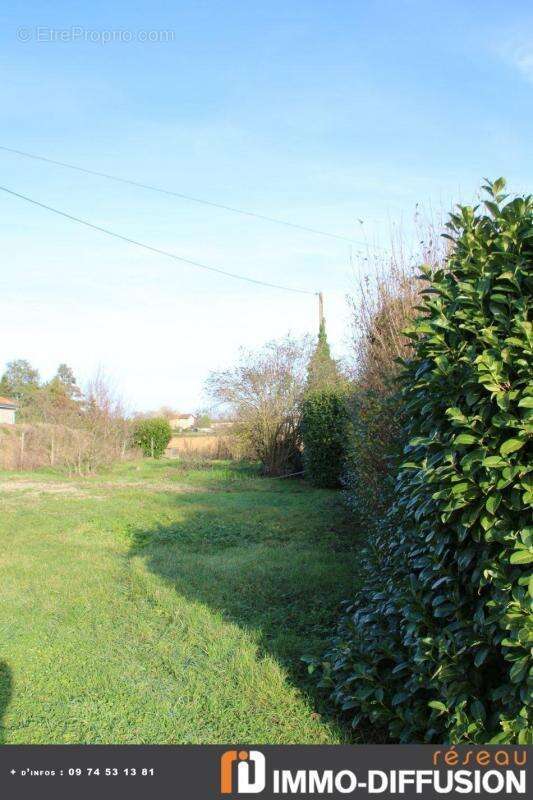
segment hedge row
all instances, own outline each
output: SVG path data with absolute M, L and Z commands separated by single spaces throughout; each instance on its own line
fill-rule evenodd
M 461 206 L 448 222 L 453 245 L 445 270 L 424 271 L 420 314 L 411 331 L 414 356 L 403 364 L 402 408 L 407 420 L 405 456 L 396 481 L 394 505 L 366 549 L 366 585 L 346 609 L 332 647 L 326 658 L 322 680 L 356 727 L 362 724 L 382 727 L 388 737 L 398 741 L 527 743 L 533 741 L 530 712 L 533 583 L 529 569 L 533 558 L 531 443 L 533 405 L 531 300 L 533 247 L 533 202 L 530 196 L 506 202 L 502 179 L 489 186 L 485 210 Z

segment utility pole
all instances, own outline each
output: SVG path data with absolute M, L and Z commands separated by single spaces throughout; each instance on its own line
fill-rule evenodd
M 318 294 L 319 306 L 319 330 L 321 330 L 324 322 L 323 296 L 322 292 L 320 292 L 316 294 Z

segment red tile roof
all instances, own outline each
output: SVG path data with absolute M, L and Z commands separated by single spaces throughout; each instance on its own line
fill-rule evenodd
M 17 404 L 15 400 L 10 399 L 3 397 L 0 396 L 0 405 L 6 406 L 11 406 L 15 408 L 16 408 Z

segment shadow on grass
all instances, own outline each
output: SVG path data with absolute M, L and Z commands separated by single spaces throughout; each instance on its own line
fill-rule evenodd
M 159 576 L 181 596 L 204 604 L 251 634 L 256 644 L 259 657 L 269 652 L 284 669 L 288 680 L 308 697 L 315 708 L 325 718 L 339 720 L 302 660 L 303 656 L 320 656 L 326 648 L 335 626 L 341 602 L 354 592 L 357 557 L 353 528 L 336 494 L 311 490 L 299 481 L 278 489 L 219 493 L 202 493 L 176 500 L 179 517 L 175 523 L 146 530 L 129 531 L 133 536 L 131 555 L 140 557 L 151 572 Z
M 4 731 L 4 727 L 2 721 L 5 713 L 12 697 L 13 683 L 11 671 L 8 665 L 4 661 L 0 661 L 0 744 L 3 744 L 5 740 Z

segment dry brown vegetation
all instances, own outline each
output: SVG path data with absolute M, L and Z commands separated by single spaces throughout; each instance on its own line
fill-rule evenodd
M 375 254 L 365 261 L 365 269 L 359 269 L 353 292 L 348 298 L 351 311 L 351 331 L 353 359 L 352 373 L 357 383 L 368 389 L 382 391 L 389 387 L 391 378 L 397 373 L 397 359 L 406 357 L 410 349 L 410 341 L 403 332 L 413 317 L 415 308 L 419 303 L 419 283 L 417 279 L 420 264 L 428 264 L 434 267 L 443 263 L 447 249 L 446 242 L 437 232 L 433 224 L 417 225 L 419 236 L 419 250 L 414 256 L 409 254 L 401 236 L 392 237 L 390 255 L 386 257 Z
M 84 394 L 79 393 L 74 399 L 61 392 L 51 391 L 46 387 L 34 387 L 22 411 L 23 421 L 13 426 L 0 426 L 0 468 L 8 470 L 30 470 L 45 466 L 54 467 L 65 467 L 69 472 L 81 475 L 90 474 L 100 467 L 131 455 L 130 441 L 131 423 L 126 417 L 120 400 L 103 374 L 99 373 L 88 385 Z
M 419 236 L 419 252 L 413 256 L 408 255 L 401 237 L 391 243 L 391 255 L 386 258 L 378 256 L 371 258 L 366 267 L 370 274 L 358 276 L 353 294 L 349 299 L 352 315 L 352 390 L 349 402 L 351 432 L 347 442 L 347 468 L 344 482 L 347 490 L 347 496 L 356 516 L 367 526 L 378 524 L 389 508 L 393 479 L 392 462 L 397 455 L 401 444 L 402 427 L 401 408 L 397 394 L 398 360 L 409 356 L 412 341 L 403 334 L 414 316 L 420 300 L 418 275 L 420 264 L 442 265 L 447 248 L 446 243 L 431 224 L 426 223 Z
M 222 459 L 237 460 L 245 456 L 242 442 L 236 436 L 228 435 L 199 435 L 193 436 L 182 435 L 172 437 L 166 451 L 167 457 L 197 457 L 218 460 Z

